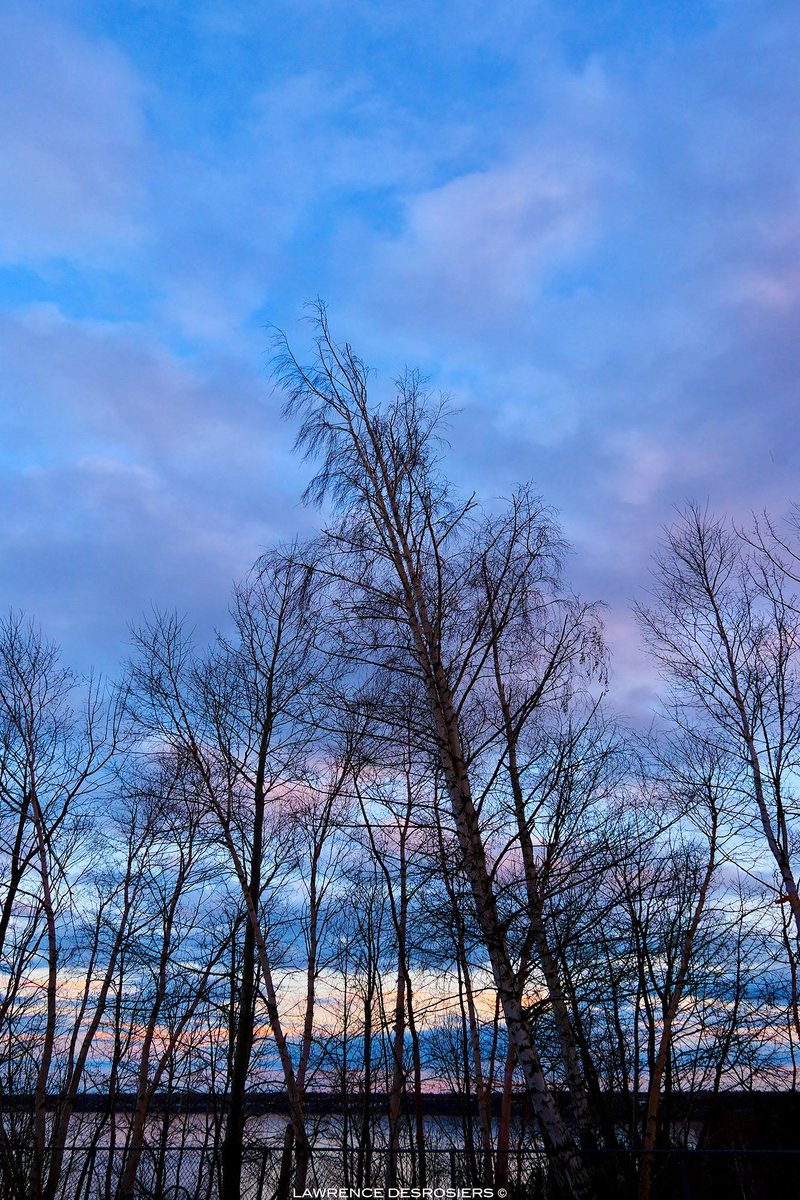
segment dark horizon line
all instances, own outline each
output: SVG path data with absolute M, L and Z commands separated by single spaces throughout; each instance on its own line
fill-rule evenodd
M 759 1107 L 800 1105 L 800 1092 L 791 1089 L 763 1088 L 719 1091 L 671 1091 L 668 1099 L 682 1108 L 691 1105 L 707 1109 L 712 1105 L 729 1109 L 749 1103 Z M 227 1105 L 228 1094 L 182 1088 L 169 1093 L 154 1094 L 150 1107 L 160 1112 L 168 1110 L 198 1112 Z M 371 1107 L 378 1108 L 389 1103 L 389 1092 L 372 1091 L 367 1095 L 360 1089 L 343 1094 L 341 1090 L 311 1090 L 305 1094 L 304 1107 L 309 1112 L 339 1112 L 352 1103 L 368 1099 Z M 135 1092 L 106 1093 L 82 1091 L 72 1101 L 75 1111 L 107 1111 L 113 1107 L 124 1111 L 133 1110 L 137 1097 Z M 466 1096 L 459 1092 L 422 1091 L 422 1100 L 429 1115 L 456 1115 L 478 1104 L 476 1095 Z M 249 1093 L 246 1100 L 248 1109 L 263 1112 L 281 1112 L 289 1105 L 286 1090 L 277 1089 Z M 646 1104 L 648 1092 L 605 1092 L 601 1095 L 616 1105 Z M 0 1093 L 0 1107 L 23 1108 L 34 1103 L 33 1093 Z M 512 1093 L 514 1108 L 523 1107 L 529 1097 L 521 1086 Z M 46 1099 L 46 1109 L 55 1108 L 68 1097 L 52 1092 Z M 564 1089 L 553 1091 L 562 1105 L 569 1106 L 569 1093 Z M 492 1105 L 499 1110 L 502 1097 L 501 1092 L 492 1092 Z

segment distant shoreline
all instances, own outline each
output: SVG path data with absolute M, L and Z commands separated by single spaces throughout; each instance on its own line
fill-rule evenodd
M 800 1133 L 800 1092 L 766 1090 L 748 1091 L 673 1093 L 670 1098 L 675 1117 L 691 1112 L 700 1120 L 713 1109 L 718 1115 L 791 1116 L 797 1120 Z M 228 1097 L 205 1092 L 183 1091 L 152 1096 L 150 1111 L 197 1113 L 225 1109 Z M 85 1112 L 129 1111 L 134 1108 L 136 1093 L 118 1093 L 113 1096 L 97 1093 L 81 1093 L 74 1098 L 74 1110 Z M 361 1108 L 365 1098 L 362 1092 L 354 1092 L 345 1097 L 339 1092 L 307 1092 L 303 1108 L 309 1113 L 335 1113 L 354 1106 Z M 422 1098 L 425 1116 L 456 1116 L 478 1105 L 474 1095 L 467 1103 L 462 1095 L 449 1092 L 424 1092 Z M 284 1090 L 249 1093 L 246 1103 L 250 1114 L 286 1112 L 289 1104 Z M 33 1106 L 34 1099 L 30 1093 L 0 1095 L 0 1108 L 17 1109 Z M 372 1092 L 369 1097 L 370 1109 L 380 1110 L 389 1104 L 389 1096 L 382 1092 Z M 625 1112 L 634 1101 L 632 1096 L 618 1094 L 613 1098 L 615 1109 Z M 516 1111 L 527 1107 L 527 1096 L 522 1090 L 514 1094 L 513 1105 Z M 47 1100 L 48 1109 L 57 1108 L 63 1097 L 53 1093 Z M 646 1104 L 647 1094 L 642 1092 L 634 1099 L 637 1106 Z M 496 1092 L 492 1097 L 493 1107 L 499 1112 L 501 1096 Z M 569 1097 L 562 1092 L 558 1098 L 564 1109 L 569 1106 Z

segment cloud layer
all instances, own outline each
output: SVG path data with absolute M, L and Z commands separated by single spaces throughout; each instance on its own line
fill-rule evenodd
M 224 618 L 229 584 L 271 539 L 308 527 L 313 518 L 298 507 L 301 478 L 265 372 L 269 322 L 293 329 L 305 298 L 325 296 L 336 328 L 387 376 L 412 363 L 454 395 L 463 413 L 452 431 L 451 469 L 464 484 L 495 496 L 528 477 L 558 509 L 574 545 L 572 574 L 583 591 L 609 601 L 620 703 L 645 704 L 650 681 L 627 616 L 626 601 L 646 580 L 647 560 L 674 505 L 695 497 L 741 517 L 765 505 L 782 512 L 797 495 L 800 166 L 795 124 L 800 15 L 791 3 L 730 0 L 687 6 L 646 3 L 556 5 L 400 4 L 170 4 L 76 0 L 47 6 L 12 5 L 0 56 L 3 151 L 0 155 L 0 346 L 3 355 L 2 526 L 4 597 L 43 619 L 79 663 L 114 667 L 128 622 L 153 601 L 188 610 L 203 632 Z

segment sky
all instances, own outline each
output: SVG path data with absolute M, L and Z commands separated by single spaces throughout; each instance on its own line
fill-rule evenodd
M 311 531 L 319 517 L 299 503 L 309 466 L 297 462 L 269 373 L 270 326 L 284 328 L 300 352 L 310 344 L 303 303 L 322 296 L 334 330 L 387 380 L 413 365 L 454 399 L 447 468 L 460 484 L 493 502 L 527 479 L 557 511 L 572 547 L 567 573 L 582 595 L 605 602 L 618 707 L 645 712 L 656 687 L 628 610 L 648 583 L 648 562 L 676 508 L 695 500 L 741 521 L 764 506 L 780 516 L 798 499 L 800 232 L 800 9 L 794 0 L 541 0 L 338 0 L 39 0 L 0 7 L 0 602 L 34 616 L 78 670 L 116 671 L 128 652 L 129 626 L 154 604 L 184 613 L 202 640 L 225 622 L 231 585 L 274 540 Z

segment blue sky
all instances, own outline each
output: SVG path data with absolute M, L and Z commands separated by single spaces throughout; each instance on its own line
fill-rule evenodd
M 569 572 L 583 594 L 607 601 L 619 703 L 634 710 L 646 704 L 652 683 L 627 612 L 627 601 L 646 583 L 647 561 L 676 505 L 696 498 L 739 518 L 766 505 L 779 514 L 798 498 L 800 231 L 800 8 L 783 0 L 608 3 L 344 2 L 46 0 L 5 4 L 0 49 L 0 284 L 2 580 L 4 601 L 37 617 L 77 667 L 113 670 L 125 651 L 127 625 L 153 602 L 188 613 L 202 636 L 224 621 L 230 585 L 272 539 L 312 528 L 315 517 L 298 504 L 303 478 L 267 377 L 268 325 L 278 324 L 303 346 L 303 300 L 325 297 L 334 328 L 388 379 L 406 364 L 418 366 L 460 406 L 449 465 L 457 479 L 492 499 L 529 477 L 558 510 L 574 549 Z

